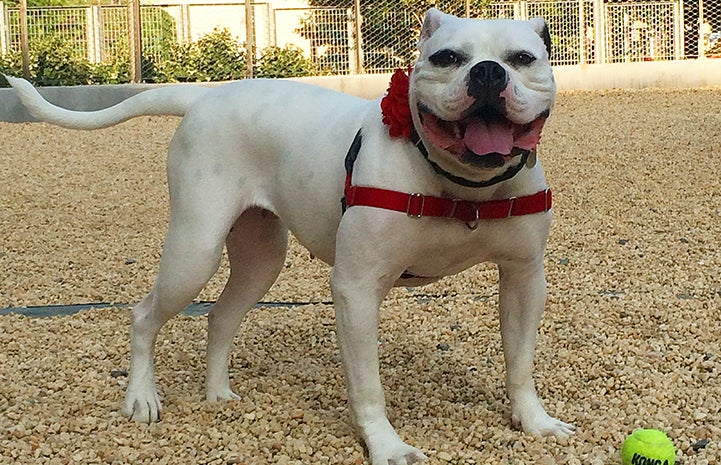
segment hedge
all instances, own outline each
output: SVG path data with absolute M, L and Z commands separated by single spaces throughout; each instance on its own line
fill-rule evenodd
M 198 82 L 236 80 L 246 77 L 247 67 L 245 44 L 239 42 L 225 29 L 216 30 L 201 37 L 198 41 L 184 44 L 170 44 L 157 62 L 146 58 L 143 62 L 143 81 L 160 83 L 171 82 Z M 129 54 L 118 53 L 104 62 L 92 63 L 68 43 L 57 37 L 47 36 L 31 43 L 29 54 L 30 81 L 39 86 L 65 86 L 95 84 L 117 84 L 130 82 Z M 272 78 L 306 76 L 324 74 L 312 61 L 304 56 L 302 50 L 294 46 L 282 48 L 272 46 L 262 50 L 253 70 L 254 76 Z M 16 76 L 22 76 L 22 58 L 20 52 L 12 52 L 0 58 L 0 73 Z M 8 86 L 6 80 L 0 76 L 0 86 Z

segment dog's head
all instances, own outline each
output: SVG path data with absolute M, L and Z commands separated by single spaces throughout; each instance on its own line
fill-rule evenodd
M 434 163 L 449 173 L 474 181 L 482 181 L 495 177 L 523 161 L 522 154 L 535 150 L 545 121 L 555 101 L 556 87 L 549 62 L 550 38 L 545 21 L 539 18 L 526 21 L 462 19 L 431 9 L 426 15 L 418 46 L 420 54 L 410 78 L 409 95 L 413 122 Z

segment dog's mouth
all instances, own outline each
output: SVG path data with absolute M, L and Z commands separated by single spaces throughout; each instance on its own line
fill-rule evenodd
M 503 166 L 515 157 L 534 150 L 540 141 L 541 133 L 550 111 L 545 111 L 531 122 L 524 124 L 514 123 L 495 108 L 485 107 L 473 111 L 468 115 L 456 121 L 445 121 L 436 116 L 421 104 L 418 109 L 423 130 L 428 139 L 435 147 L 449 152 L 464 163 L 486 168 L 494 168 Z

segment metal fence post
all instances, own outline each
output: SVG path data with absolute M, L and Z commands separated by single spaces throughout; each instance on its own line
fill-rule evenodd
M 579 47 L 579 64 L 586 64 L 586 33 L 585 4 L 585 0 L 578 0 L 578 11 L 579 29 L 578 33 Z
M 27 0 L 20 0 L 20 22 L 21 38 L 20 36 L 21 44 L 22 64 L 23 78 L 30 80 L 29 59 L 29 37 L 28 30 L 27 7 Z
M 685 58 L 685 21 L 684 4 L 684 0 L 679 0 L 677 7 L 678 7 L 679 12 L 677 24 L 676 23 L 678 41 L 677 42 L 676 59 L 681 59 Z
M 522 0 L 518 1 L 518 11 L 517 16 L 513 19 L 522 20 L 527 20 L 528 18 L 528 5 L 526 0 Z
M 705 23 L 704 14 L 704 4 L 703 0 L 698 0 L 698 25 L 697 23 L 698 47 L 697 58 L 701 59 L 706 58 L 704 39 L 704 21 Z
M 594 0 L 593 8 L 594 10 L 594 27 L 595 53 L 596 57 L 595 62 L 598 64 L 602 64 L 606 62 L 606 44 L 605 40 L 606 22 L 606 9 L 603 0 Z
M 129 0 L 128 5 L 129 44 L 130 56 L 130 81 L 136 84 L 142 80 L 142 64 L 141 60 L 142 50 L 140 7 L 140 0 Z
M 186 3 L 186 4 L 181 5 L 181 11 L 177 34 L 179 39 L 179 43 L 183 44 L 192 41 L 192 37 L 190 27 L 190 5 Z
M 355 0 L 354 3 L 355 29 L 355 53 L 356 69 L 354 70 L 356 74 L 360 74 L 364 72 L 364 59 L 363 48 L 362 25 L 362 18 L 360 4 L 360 0 Z
M 87 26 L 88 57 L 89 61 L 95 63 L 102 61 L 102 30 L 100 16 L 100 9 L 99 5 L 91 5 L 87 10 Z
M 4 2 L 0 1 L 0 52 L 3 56 L 7 53 L 8 49 L 8 32 L 7 25 L 5 20 L 7 14 Z
M 253 70 L 255 58 L 254 48 L 255 50 L 253 15 L 253 9 L 252 0 L 245 0 L 245 10 L 246 32 L 246 78 L 253 78 Z
M 674 48 L 674 59 L 677 60 L 681 59 L 683 52 L 683 24 L 684 19 L 683 10 L 683 2 L 684 1 L 680 0 L 674 3 L 674 14 L 673 12 L 674 20 L 674 36 L 675 38 L 673 46 Z

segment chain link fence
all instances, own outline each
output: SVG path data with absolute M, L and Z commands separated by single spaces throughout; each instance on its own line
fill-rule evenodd
M 295 46 L 324 74 L 384 73 L 410 65 L 414 59 L 415 45 L 428 3 L 409 0 L 402 3 L 395 0 L 309 0 L 307 7 L 288 8 L 285 1 L 262 3 L 182 3 L 144 4 L 140 6 L 141 69 L 136 80 L 142 80 L 157 63 L 167 58 L 166 50 L 176 45 L 194 41 L 218 28 L 226 30 L 246 45 L 249 73 L 264 48 Z M 435 3 L 441 10 L 464 17 L 526 19 L 536 16 L 544 17 L 549 24 L 553 45 L 552 64 L 559 65 L 706 58 L 721 58 L 721 0 L 664 0 L 642 1 L 564 0 L 506 0 L 500 1 L 447 0 Z M 25 16 L 19 8 L 7 6 L 0 2 L 0 52 L 4 55 L 21 50 L 24 35 L 30 44 L 50 36 L 74 43 L 74 52 L 93 62 L 127 58 L 132 64 L 132 57 L 127 57 L 134 24 L 129 18 L 129 6 L 45 7 L 28 8 Z

